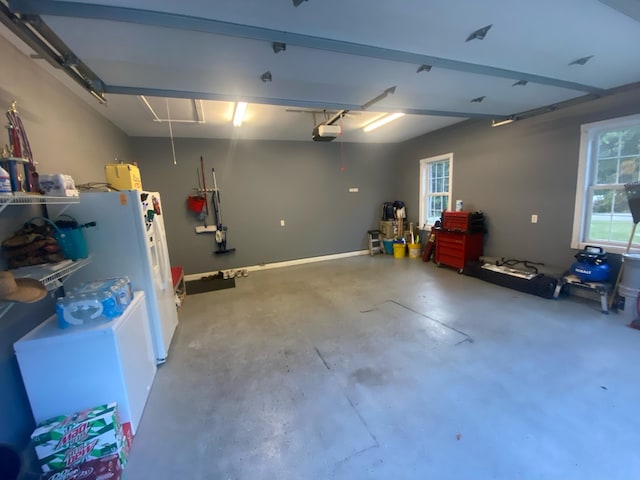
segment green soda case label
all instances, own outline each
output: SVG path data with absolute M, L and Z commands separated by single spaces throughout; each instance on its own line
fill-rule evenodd
M 41 428 L 47 430 L 54 428 L 64 428 L 66 425 L 83 422 L 85 420 L 102 416 L 110 412 L 114 412 L 117 408 L 117 402 L 113 402 L 111 403 L 102 405 L 83 410 L 69 415 L 63 415 L 52 417 L 52 418 L 39 423 L 35 433 Z

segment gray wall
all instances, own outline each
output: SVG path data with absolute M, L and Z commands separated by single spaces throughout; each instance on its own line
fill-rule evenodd
M 175 142 L 178 166 L 172 164 L 170 143 L 167 139 L 141 138 L 133 140 L 134 155 L 140 167 L 144 189 L 160 191 L 163 203 L 172 265 L 183 265 L 186 275 L 288 260 L 367 249 L 367 230 L 377 226 L 382 202 L 395 199 L 393 155 L 396 145 L 364 145 L 335 142 L 285 142 L 179 139 Z M 218 186 L 221 191 L 221 209 L 223 222 L 228 228 L 228 246 L 238 249 L 231 255 L 213 255 L 216 246 L 213 234 L 196 234 L 197 216 L 186 209 L 186 198 L 196 188 L 201 155 L 204 159 L 205 180 L 208 188 L 212 186 L 211 169 L 215 168 Z M 359 193 L 348 193 L 349 187 L 358 187 Z M 208 218 L 209 224 L 215 224 L 212 210 Z M 280 219 L 285 219 L 285 227 L 280 226 Z
M 0 89 L 0 109 L 7 110 L 13 100 L 18 100 L 18 110 L 23 121 L 30 143 L 40 173 L 68 173 L 79 183 L 90 181 L 104 181 L 104 164 L 113 160 L 117 156 L 130 156 L 128 137 L 98 114 L 69 90 L 51 77 L 33 61 L 0 36 L 0 57 L 3 61 L 2 85 Z M 15 305 L 0 321 L 0 443 L 9 443 L 23 448 L 27 443 L 34 424 L 13 351 L 13 343 L 53 313 L 54 309 L 53 298 L 31 305 Z M 22 222 L 42 212 L 38 206 L 9 206 L 0 216 L 0 238 L 4 239 L 17 229 Z M 3 136 L 0 144 L 9 143 L 5 133 L 0 132 Z
M 408 195 L 409 208 L 414 211 L 419 207 L 419 159 L 450 152 L 454 153 L 453 200 L 462 199 L 466 210 L 482 210 L 487 215 L 489 232 L 485 241 L 485 255 L 541 262 L 556 271 L 563 271 L 572 263 L 575 251 L 570 248 L 579 155 L 580 126 L 586 123 L 640 113 L 640 90 L 631 91 L 495 128 L 487 121 L 469 121 L 405 142 L 398 153 L 398 170 L 402 176 L 400 181 Z M 537 225 L 530 222 L 531 214 L 537 214 L 539 218 Z

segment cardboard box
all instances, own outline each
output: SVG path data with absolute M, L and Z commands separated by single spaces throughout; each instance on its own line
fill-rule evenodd
M 116 403 L 111 403 L 66 416 L 56 417 L 41 423 L 32 434 L 32 440 L 41 468 L 44 473 L 63 469 L 93 459 L 114 454 L 118 456 L 123 467 L 126 463 L 129 449 L 128 442 L 123 433 L 118 414 Z
M 112 187 L 117 190 L 142 190 L 142 183 L 139 169 L 136 165 L 128 164 L 108 164 L 105 166 L 106 182 Z
M 89 460 L 83 463 L 67 467 L 62 469 L 47 473 L 43 475 L 42 480 L 121 480 L 123 467 L 118 456 L 119 455 L 110 455 L 101 458 Z

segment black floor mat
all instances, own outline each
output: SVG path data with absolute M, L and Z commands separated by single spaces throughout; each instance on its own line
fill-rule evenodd
M 226 289 L 235 287 L 235 278 L 228 279 L 224 279 L 216 277 L 205 277 L 201 279 L 189 281 L 186 282 L 186 291 L 187 295 L 203 293 L 218 290 Z

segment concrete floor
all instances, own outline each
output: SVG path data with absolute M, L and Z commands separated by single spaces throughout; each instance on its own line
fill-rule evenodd
M 159 369 L 125 472 L 126 480 L 203 479 L 237 480 L 366 479 L 511 479 L 640 479 L 640 331 L 629 329 L 619 314 L 601 315 L 598 302 L 571 298 L 548 300 L 496 286 L 419 260 L 366 256 L 252 273 L 231 289 L 186 297 L 168 362 Z

